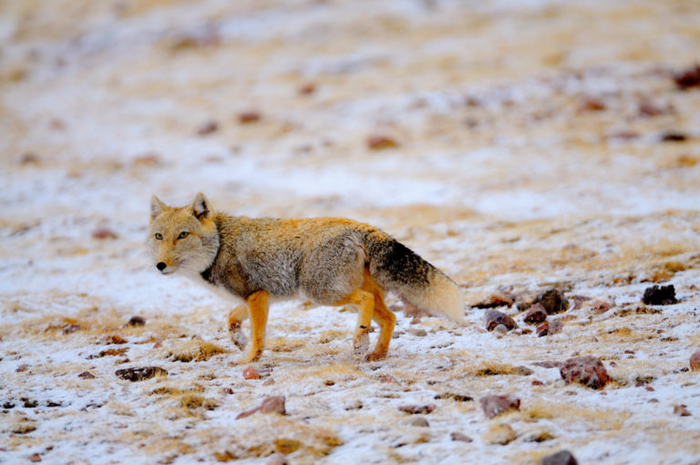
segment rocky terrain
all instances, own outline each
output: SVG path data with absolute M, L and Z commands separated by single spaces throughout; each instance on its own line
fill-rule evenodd
M 243 461 L 249 463 L 572 463 L 569 456 L 545 457 L 566 450 L 581 464 L 700 463 L 700 354 L 700 293 L 700 4 L 692 1 L 375 1 L 144 1 L 29 0 L 0 2 L 0 323 L 0 463 L 178 463 Z M 388 358 L 368 364 L 352 354 L 353 309 L 314 306 L 302 301 L 279 302 L 271 309 L 266 351 L 259 362 L 244 365 L 225 328 L 230 304 L 183 278 L 160 276 L 145 250 L 150 195 L 182 206 L 200 190 L 221 210 L 251 216 L 346 216 L 380 226 L 451 276 L 464 289 L 466 326 L 412 312 L 390 297 L 398 322 Z

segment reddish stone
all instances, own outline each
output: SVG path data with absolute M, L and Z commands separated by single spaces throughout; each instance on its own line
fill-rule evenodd
M 530 307 L 525 316 L 523 322 L 530 324 L 536 324 L 541 323 L 545 321 L 547 317 L 547 313 L 545 309 L 541 304 L 538 303 Z
M 487 331 L 492 331 L 499 325 L 504 325 L 506 329 L 511 330 L 517 327 L 517 325 L 513 318 L 507 315 L 502 312 L 495 310 L 487 310 L 484 315 L 484 319 Z
M 246 111 L 239 113 L 238 117 L 239 123 L 244 124 L 249 124 L 253 123 L 258 122 L 263 118 L 260 113 L 256 111 L 250 110 L 251 111 Z
M 690 358 L 690 369 L 693 371 L 700 371 L 700 350 L 694 353 Z
M 367 145 L 369 149 L 376 150 L 380 150 L 399 147 L 399 143 L 394 139 L 388 136 L 376 134 L 374 135 L 370 135 L 367 140 Z
M 243 374 L 244 379 L 248 380 L 253 379 L 259 379 L 260 375 L 256 370 L 251 367 L 248 367 L 244 369 L 242 374 Z
M 700 87 L 700 64 L 695 64 L 697 65 L 692 66 L 673 75 L 673 79 L 676 84 L 679 88 L 684 90 L 689 88 L 696 87 Z
M 574 456 L 570 452 L 566 450 L 562 450 L 554 454 L 543 457 L 540 465 L 577 465 L 577 462 Z
M 210 134 L 217 131 L 219 128 L 218 122 L 214 121 L 208 121 L 204 123 L 203 123 L 196 131 L 198 135 L 202 136 Z
M 602 389 L 610 380 L 606 370 L 600 359 L 592 356 L 582 356 L 566 360 L 560 368 L 560 373 L 562 377 L 567 384 L 572 383 L 578 383 L 593 389 Z
M 436 406 L 435 404 L 429 404 L 425 405 L 409 405 L 397 407 L 399 411 L 410 414 L 428 414 L 435 410 Z
M 247 411 L 241 413 L 235 418 L 238 419 L 244 418 L 258 412 L 261 413 L 273 413 L 282 414 L 282 415 L 286 413 L 285 404 L 285 396 L 272 396 L 264 399 L 262 403 L 259 406 Z
M 96 229 L 92 232 L 92 237 L 96 239 L 117 239 L 118 235 L 110 229 L 105 227 L 101 227 Z
M 519 410 L 520 404 L 520 399 L 514 396 L 502 395 L 488 395 L 480 399 L 480 403 L 486 417 L 488 418 L 492 418 L 510 410 Z

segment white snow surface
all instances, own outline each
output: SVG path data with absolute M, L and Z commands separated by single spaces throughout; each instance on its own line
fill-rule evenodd
M 697 60 L 699 8 L 695 2 L 433 1 L 96 2 L 59 0 L 52 2 L 8 2 L 0 5 L 0 131 L 0 463 L 122 463 L 271 462 L 278 451 L 291 463 L 539 463 L 544 456 L 566 448 L 583 464 L 700 464 L 700 373 L 688 370 L 690 354 L 700 349 L 700 183 L 700 90 L 677 90 L 670 75 Z M 398 310 L 396 331 L 387 360 L 369 363 L 351 353 L 355 312 L 288 301 L 273 304 L 267 331 L 267 349 L 259 362 L 243 366 L 225 328 L 230 304 L 184 278 L 160 276 L 145 249 L 151 193 L 174 206 L 189 203 L 201 190 L 218 209 L 249 216 L 346 216 L 378 225 L 450 275 L 465 291 L 466 326 L 435 318 L 406 316 L 393 296 L 387 302 Z M 496 294 L 533 295 L 550 288 L 560 288 L 573 304 L 577 295 L 587 297 L 579 307 L 549 318 L 565 323 L 561 333 L 537 338 L 515 305 L 499 308 L 515 318 L 520 328 L 501 336 L 485 330 L 481 303 Z M 613 380 L 602 391 L 564 383 L 557 369 L 536 365 L 580 355 L 599 356 Z M 519 396 L 521 409 L 487 420 L 478 400 L 491 393 Z M 646 287 L 674 284 L 679 303 L 648 307 L 640 302 Z M 117 369 L 151 365 L 167 369 L 169 376 L 133 383 L 115 377 Z M 205 340 L 225 350 L 204 361 L 178 362 L 172 355 Z M 274 395 L 286 396 L 286 415 L 235 416 Z M 399 406 L 436 404 L 426 427 L 415 426 Z M 509 424 L 516 437 L 505 446 L 491 441 L 493 428 Z M 375 151 L 366 142 L 371 135 L 389 136 L 399 146 Z M 211 410 L 181 404 L 192 393 L 216 403 Z M 242 111 L 260 112 L 261 120 L 244 125 L 238 118 Z M 686 142 L 662 142 L 668 130 L 686 134 Z M 603 100 L 605 109 L 592 110 L 584 103 L 591 98 Z M 248 365 L 264 375 L 261 379 L 243 379 Z M 210 135 L 197 132 L 208 120 L 219 125 Z M 125 326 L 135 314 L 146 319 L 145 327 Z M 659 115 L 642 115 L 643 102 L 660 109 Z M 483 375 L 488 367 L 510 369 L 510 374 Z M 470 436 L 472 443 L 451 440 L 454 431 Z M 97 229 L 112 231 L 117 238 L 95 238 Z M 594 309 L 601 300 L 611 305 L 607 312 Z M 692 416 L 673 413 L 682 403 Z M 298 90 L 309 83 L 316 87 L 309 95 Z M 444 394 L 470 396 L 462 403 Z M 522 365 L 532 374 L 511 374 Z M 114 334 L 127 342 L 109 343 Z M 96 379 L 78 378 L 86 370 Z

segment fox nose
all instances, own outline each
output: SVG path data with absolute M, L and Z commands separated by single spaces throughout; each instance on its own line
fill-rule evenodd
M 168 266 L 163 262 L 158 262 L 156 265 L 156 266 L 158 269 L 158 270 L 162 271 Z

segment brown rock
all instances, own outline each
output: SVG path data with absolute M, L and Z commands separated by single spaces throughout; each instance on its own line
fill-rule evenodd
M 602 389 L 610 380 L 606 370 L 600 359 L 592 356 L 582 356 L 566 360 L 560 368 L 560 373 L 562 377 L 567 384 L 572 383 L 578 383 L 593 389 Z
M 272 396 L 264 399 L 262 403 L 259 406 L 247 411 L 241 413 L 235 418 L 238 419 L 244 418 L 258 412 L 261 413 L 275 413 L 283 415 L 286 413 L 285 404 L 285 396 Z
M 84 371 L 78 375 L 79 378 L 86 379 L 95 379 L 96 377 L 95 375 L 88 371 Z
M 244 369 L 242 374 L 243 374 L 244 379 L 248 380 L 253 379 L 259 379 L 260 375 L 256 370 L 251 367 L 248 367 Z
M 218 123 L 212 120 L 206 122 L 199 126 L 196 132 L 198 136 L 203 136 L 208 135 L 217 131 L 218 131 L 219 127 Z
M 596 300 L 590 303 L 591 311 L 596 312 L 594 313 L 600 314 L 604 313 L 615 306 L 610 302 L 605 300 Z
M 508 411 L 513 410 L 519 410 L 520 404 L 520 399 L 514 396 L 502 395 L 488 395 L 480 399 L 480 403 L 485 415 L 489 419 Z
M 582 306 L 583 302 L 590 300 L 591 300 L 591 298 L 586 296 L 580 295 L 574 295 L 570 297 L 574 302 L 574 304 L 572 308 L 572 310 L 576 310 Z
M 134 316 L 130 318 L 131 319 L 127 322 L 127 326 L 131 326 L 136 327 L 144 326 L 146 323 L 146 321 L 143 317 L 139 316 Z
M 452 432 L 450 435 L 452 441 L 466 442 L 468 443 L 473 442 L 472 438 L 462 433 L 458 432 Z
M 316 84 L 312 83 L 306 83 L 299 87 L 299 94 L 302 95 L 308 95 L 313 94 L 316 90 Z
M 692 354 L 690 358 L 690 367 L 691 371 L 700 371 L 700 350 Z
M 655 285 L 645 289 L 642 301 L 648 305 L 670 305 L 675 304 L 678 302 L 675 295 L 675 289 L 674 285 L 661 286 Z
M 259 112 L 252 110 L 247 110 L 249 111 L 244 111 L 238 114 L 238 119 L 239 123 L 244 124 L 249 124 L 258 122 L 263 118 Z
M 560 313 L 566 311 L 569 307 L 569 302 L 560 290 L 554 289 L 550 289 L 541 294 L 537 297 L 536 302 L 541 304 L 544 308 L 548 315 Z
M 562 450 L 554 454 L 543 457 L 540 465 L 577 465 L 577 462 L 574 456 L 570 452 L 566 450 Z
M 513 318 L 507 315 L 502 312 L 495 310 L 487 310 L 484 315 L 485 326 L 488 331 L 492 331 L 499 325 L 503 325 L 509 330 L 516 328 L 517 326 Z
M 542 337 L 548 335 L 549 333 L 549 327 L 550 327 L 549 323 L 545 321 L 545 322 L 538 326 L 537 327 L 536 332 L 538 337 Z
M 667 131 L 662 133 L 660 137 L 660 142 L 684 142 L 688 139 L 687 135 L 681 132 L 675 131 Z
M 415 417 L 410 423 L 410 425 L 420 427 L 428 427 L 430 426 L 428 421 L 423 417 L 419 416 L 420 417 Z
M 117 370 L 115 373 L 119 378 L 133 382 L 143 381 L 157 376 L 167 376 L 168 374 L 167 370 L 154 366 L 149 366 L 145 367 L 137 367 Z
M 102 240 L 107 239 L 117 239 L 118 235 L 110 229 L 105 227 L 101 227 L 96 229 L 92 232 L 92 236 L 94 239 L 98 239 Z
M 398 142 L 394 139 L 385 135 L 376 134 L 370 135 L 367 139 L 367 146 L 372 150 L 382 150 L 386 149 L 395 148 L 399 146 Z
M 41 162 L 39 156 L 34 153 L 30 152 L 27 152 L 22 155 L 18 160 L 19 164 L 24 166 L 27 165 L 37 165 Z
M 686 416 L 692 416 L 692 415 L 688 410 L 686 405 L 682 404 L 674 406 L 673 413 L 677 415 L 685 417 Z
M 42 462 L 41 456 L 38 453 L 34 453 L 28 457 L 29 461 L 34 463 L 41 462 Z
M 503 306 L 508 307 L 512 306 L 515 302 L 515 298 L 512 294 L 505 292 L 501 293 L 498 293 L 491 296 L 487 299 L 474 305 L 472 307 L 489 309 Z
M 602 99 L 596 97 L 588 96 L 582 98 L 579 100 L 578 109 L 579 112 L 596 111 L 604 111 L 607 107 L 605 103 Z
M 515 298 L 515 303 L 519 311 L 524 311 L 528 310 L 531 306 L 535 304 L 537 299 L 537 295 L 530 291 L 525 291 L 519 293 L 515 295 L 514 300 Z
M 398 407 L 399 411 L 410 414 L 428 414 L 435 410 L 436 406 L 435 404 L 428 404 L 426 405 L 407 405 Z
M 672 77 L 677 86 L 682 90 L 686 90 L 693 87 L 700 87 L 700 64 L 696 64 L 676 73 L 674 73 Z
M 541 304 L 537 303 L 529 308 L 529 309 L 524 317 L 524 322 L 530 324 L 536 324 L 541 323 L 545 321 L 547 317 L 547 313 L 545 309 Z

